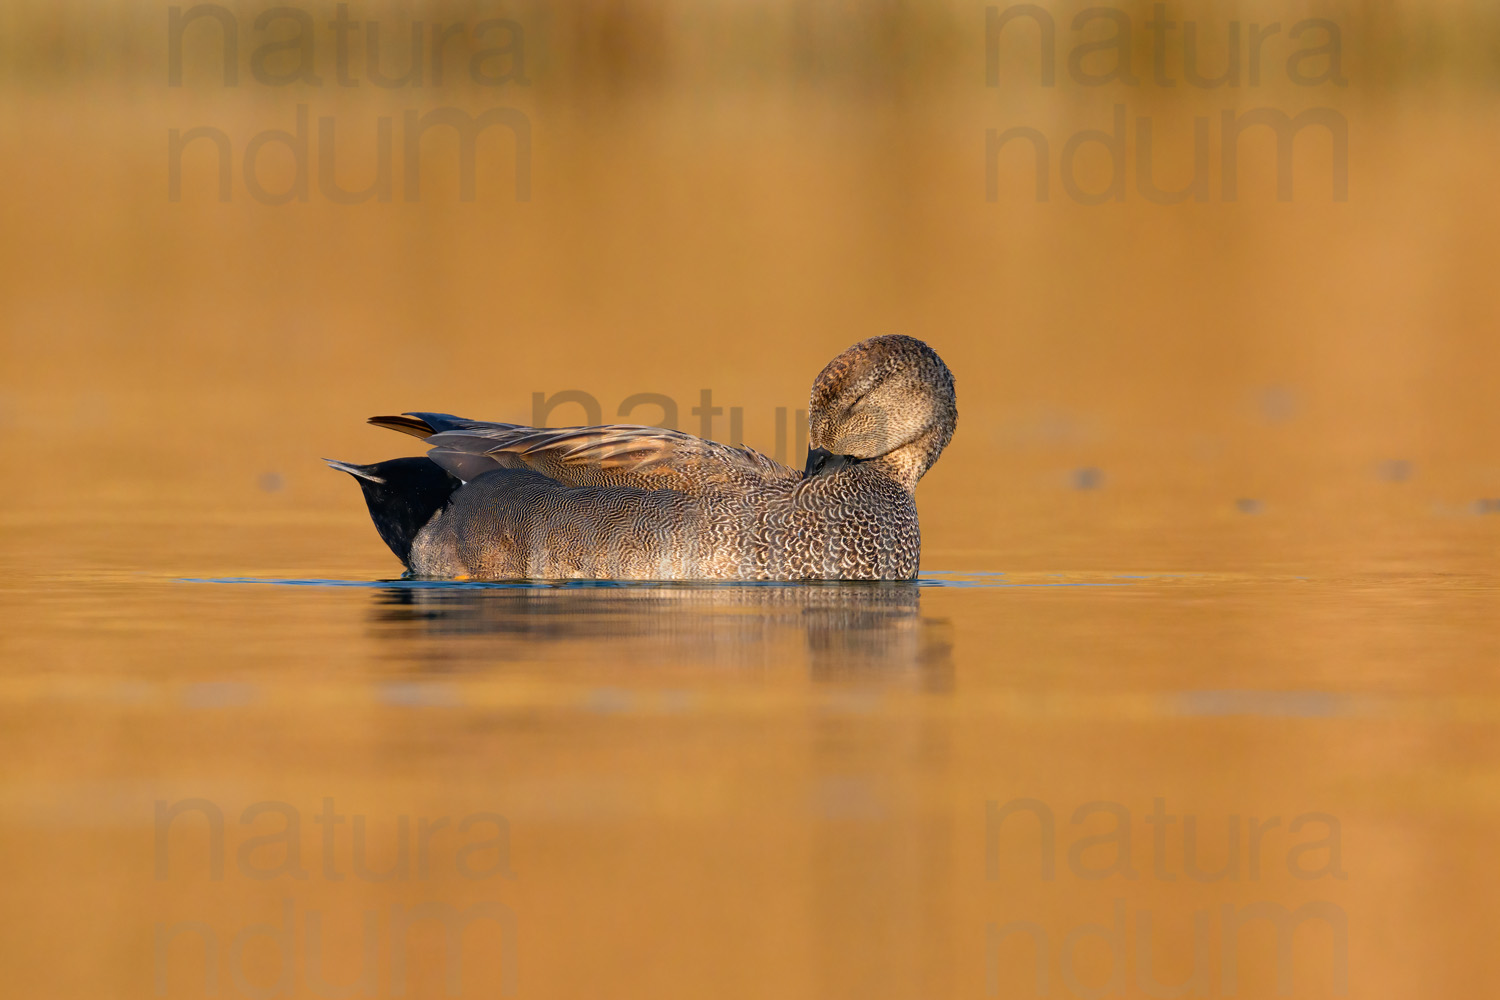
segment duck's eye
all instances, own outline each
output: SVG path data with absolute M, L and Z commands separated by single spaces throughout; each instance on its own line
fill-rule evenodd
M 853 413 L 860 405 L 868 395 L 871 390 L 867 389 L 861 392 L 844 406 L 844 413 L 846 416 Z

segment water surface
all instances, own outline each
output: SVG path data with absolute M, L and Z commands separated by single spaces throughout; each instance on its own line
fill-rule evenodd
M 6 918 L 28 946 L 9 961 L 28 995 L 150 995 L 203 996 L 211 964 L 226 995 L 249 995 L 289 975 L 299 997 L 368 973 L 383 996 L 404 976 L 418 995 L 438 995 L 450 960 L 438 923 L 396 929 L 420 903 L 486 907 L 461 934 L 459 995 L 732 995 L 1035 995 L 1039 948 L 1052 984 L 1107 982 L 1116 945 L 1129 995 L 1139 995 L 1143 940 L 1158 982 L 1176 982 L 1197 972 L 1223 992 L 1227 927 L 1258 905 L 1313 910 L 1286 965 L 1267 921 L 1234 931 L 1239 995 L 1273 996 L 1279 967 L 1303 997 L 1333 995 L 1341 973 L 1361 996 L 1426 989 L 1432 977 L 1400 979 L 1415 955 L 1439 968 L 1484 966 L 1451 932 L 1458 915 L 1487 916 L 1485 842 L 1498 828 L 1489 770 L 1496 752 L 1493 614 L 1500 588 L 1492 575 L 929 570 L 916 583 L 791 585 L 591 584 L 451 585 L 351 576 L 270 573 L 186 576 L 182 559 L 130 548 L 162 531 L 143 527 L 114 550 L 156 570 L 7 567 L 4 677 Z M 223 813 L 222 846 L 205 815 Z

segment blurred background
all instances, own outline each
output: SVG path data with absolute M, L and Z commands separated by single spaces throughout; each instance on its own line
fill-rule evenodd
M 201 919 L 227 930 L 277 916 L 285 883 L 152 881 L 152 801 L 202 796 L 236 812 L 278 795 L 312 816 L 328 795 L 392 828 L 393 818 L 502 808 L 514 821 L 523 995 L 986 995 L 1031 995 L 1024 949 L 986 980 L 985 921 L 1033 918 L 1054 931 L 1109 919 L 1118 884 L 1010 885 L 1000 904 L 983 878 L 984 799 L 1040 795 L 1059 817 L 1096 798 L 1127 803 L 1142 853 L 1157 796 L 1223 830 L 1228 816 L 1328 810 L 1343 818 L 1353 876 L 1309 887 L 1282 869 L 1257 898 L 1333 900 L 1366 921 L 1350 933 L 1354 993 L 1371 997 L 1472 989 L 1498 972 L 1474 936 L 1496 916 L 1486 852 L 1495 832 L 1494 558 L 1500 534 L 1500 298 L 1494 291 L 1500 221 L 1500 6 L 1475 0 L 1265 0 L 1015 6 L 924 0 L 327 3 L 182 5 L 85 0 L 7 0 L 0 8 L 0 549 L 5 581 L 6 831 L 12 976 L 27 996 L 202 996 L 191 962 L 154 987 L 153 922 Z M 367 462 L 418 452 L 414 441 L 365 426 L 367 415 L 417 409 L 531 423 L 537 394 L 588 393 L 606 422 L 657 422 L 659 405 L 620 412 L 632 395 L 664 394 L 693 433 L 708 389 L 717 439 L 742 441 L 800 465 L 795 417 L 820 366 L 853 342 L 887 332 L 923 338 L 957 375 L 960 430 L 919 491 L 927 577 L 1004 572 L 1041 590 L 927 589 L 894 596 L 421 602 L 404 592 L 211 588 L 181 578 L 383 579 L 399 569 L 372 531 L 356 488 L 319 458 Z M 1316 691 L 1334 700 L 1218 710 L 1191 692 Z M 1141 888 L 1182 929 L 1220 889 Z M 506 109 L 466 150 L 453 128 L 412 122 Z M 1187 976 L 1194 951 L 1183 931 L 1158 953 L 1164 982 Z M 1227 132 L 1268 112 L 1312 123 L 1285 137 L 1260 124 L 1226 147 Z M 1246 958 L 1242 995 L 1273 995 L 1274 969 Z M 1309 958 L 1298 995 L 1332 996 L 1332 972 Z M 316 879 L 298 906 L 366 903 Z M 339 982 L 353 981 L 357 931 L 338 944 Z M 550 411 L 554 426 L 587 419 L 576 402 Z
M 599 399 L 606 421 L 636 392 L 671 395 L 688 430 L 702 390 L 742 415 L 745 443 L 775 451 L 775 409 L 804 407 L 811 378 L 837 351 L 866 336 L 899 331 L 929 341 L 958 373 L 963 430 L 921 493 L 927 545 L 945 565 L 1214 567 L 1302 557 L 1396 561 L 1433 533 L 1488 549 L 1500 522 L 1474 518 L 1500 490 L 1500 464 L 1488 443 L 1498 415 L 1491 187 L 1500 13 L 1481 3 L 1170 3 L 1158 84 L 1151 3 L 1123 4 L 1075 29 L 1079 5 L 1052 5 L 1054 85 L 1043 86 L 1038 20 L 1019 16 L 992 37 L 995 86 L 988 86 L 985 6 L 937 3 L 362 4 L 350 6 L 346 68 L 340 69 L 332 3 L 255 28 L 263 4 L 221 6 L 237 28 L 237 84 L 226 88 L 221 20 L 201 15 L 180 26 L 180 85 L 172 86 L 168 6 L 12 1 L 0 14 L 4 95 L 3 448 L 12 467 L 38 469 L 87 441 L 88 489 L 68 475 L 19 475 L 3 497 L 7 516 L 62 516 L 76 505 L 136 518 L 169 508 L 182 527 L 231 510 L 238 525 L 318 519 L 338 545 L 383 558 L 364 532 L 354 491 L 316 458 L 372 461 L 412 449 L 361 424 L 370 413 L 423 408 L 529 422 L 533 393 L 581 389 Z M 1278 201 L 1276 136 L 1261 126 L 1240 139 L 1238 197 L 1223 196 L 1223 113 L 1331 111 L 1347 126 L 1347 200 L 1335 200 L 1333 142 L 1323 126 L 1296 134 L 1290 201 Z M 529 156 L 505 124 L 478 135 L 473 202 L 461 201 L 457 133 L 436 127 L 421 140 L 418 197 L 406 197 L 405 112 L 519 110 L 530 127 Z M 1064 188 L 1060 161 L 1070 136 L 1112 128 L 1116 105 L 1129 115 L 1121 200 L 1083 205 Z M 273 206 L 246 186 L 244 155 L 257 134 L 295 130 L 299 106 L 307 109 L 306 196 Z M 1194 119 L 1206 118 L 1207 199 L 1164 206 L 1140 194 L 1138 118 L 1150 121 L 1153 181 L 1177 191 L 1194 178 Z M 1039 203 L 1027 140 L 987 155 L 987 132 L 1032 127 L 1050 143 L 1050 200 Z M 294 190 L 296 161 L 287 143 L 262 143 L 254 177 L 264 195 Z M 1076 182 L 1091 193 L 1111 187 L 1109 150 L 1093 141 L 1075 149 Z M 201 136 L 181 149 L 180 200 L 169 200 L 170 135 L 217 128 L 230 156 Z M 1201 80 L 1225 75 L 1235 21 L 1241 85 L 1197 86 L 1184 73 L 1189 25 Z M 335 204 L 323 177 L 354 193 L 374 184 L 386 148 L 391 199 Z M 1135 82 L 1081 83 L 1119 69 L 1120 52 L 1096 45 L 1124 30 Z M 413 22 L 422 25 L 421 84 L 410 73 Z M 1251 29 L 1276 25 L 1258 44 L 1258 83 L 1251 85 Z M 366 64 L 371 35 L 382 63 L 380 87 Z M 529 199 L 517 199 L 516 169 L 529 165 Z M 557 408 L 553 424 L 582 422 L 578 408 Z M 433 41 L 443 38 L 441 82 L 434 82 Z

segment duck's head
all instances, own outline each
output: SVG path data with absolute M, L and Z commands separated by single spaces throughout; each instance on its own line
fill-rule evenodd
M 854 460 L 880 463 L 887 473 L 911 490 L 936 460 L 955 432 L 957 415 L 953 374 L 930 346 L 909 336 L 892 335 L 872 338 L 852 346 L 829 363 L 814 381 L 810 398 L 808 475 Z

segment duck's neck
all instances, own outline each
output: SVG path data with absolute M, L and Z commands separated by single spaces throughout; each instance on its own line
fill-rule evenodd
M 940 427 L 933 427 L 911 442 L 880 457 L 868 460 L 865 464 L 878 469 L 885 475 L 899 483 L 910 493 L 914 493 L 918 482 L 929 468 L 933 465 L 951 437 L 951 431 Z

